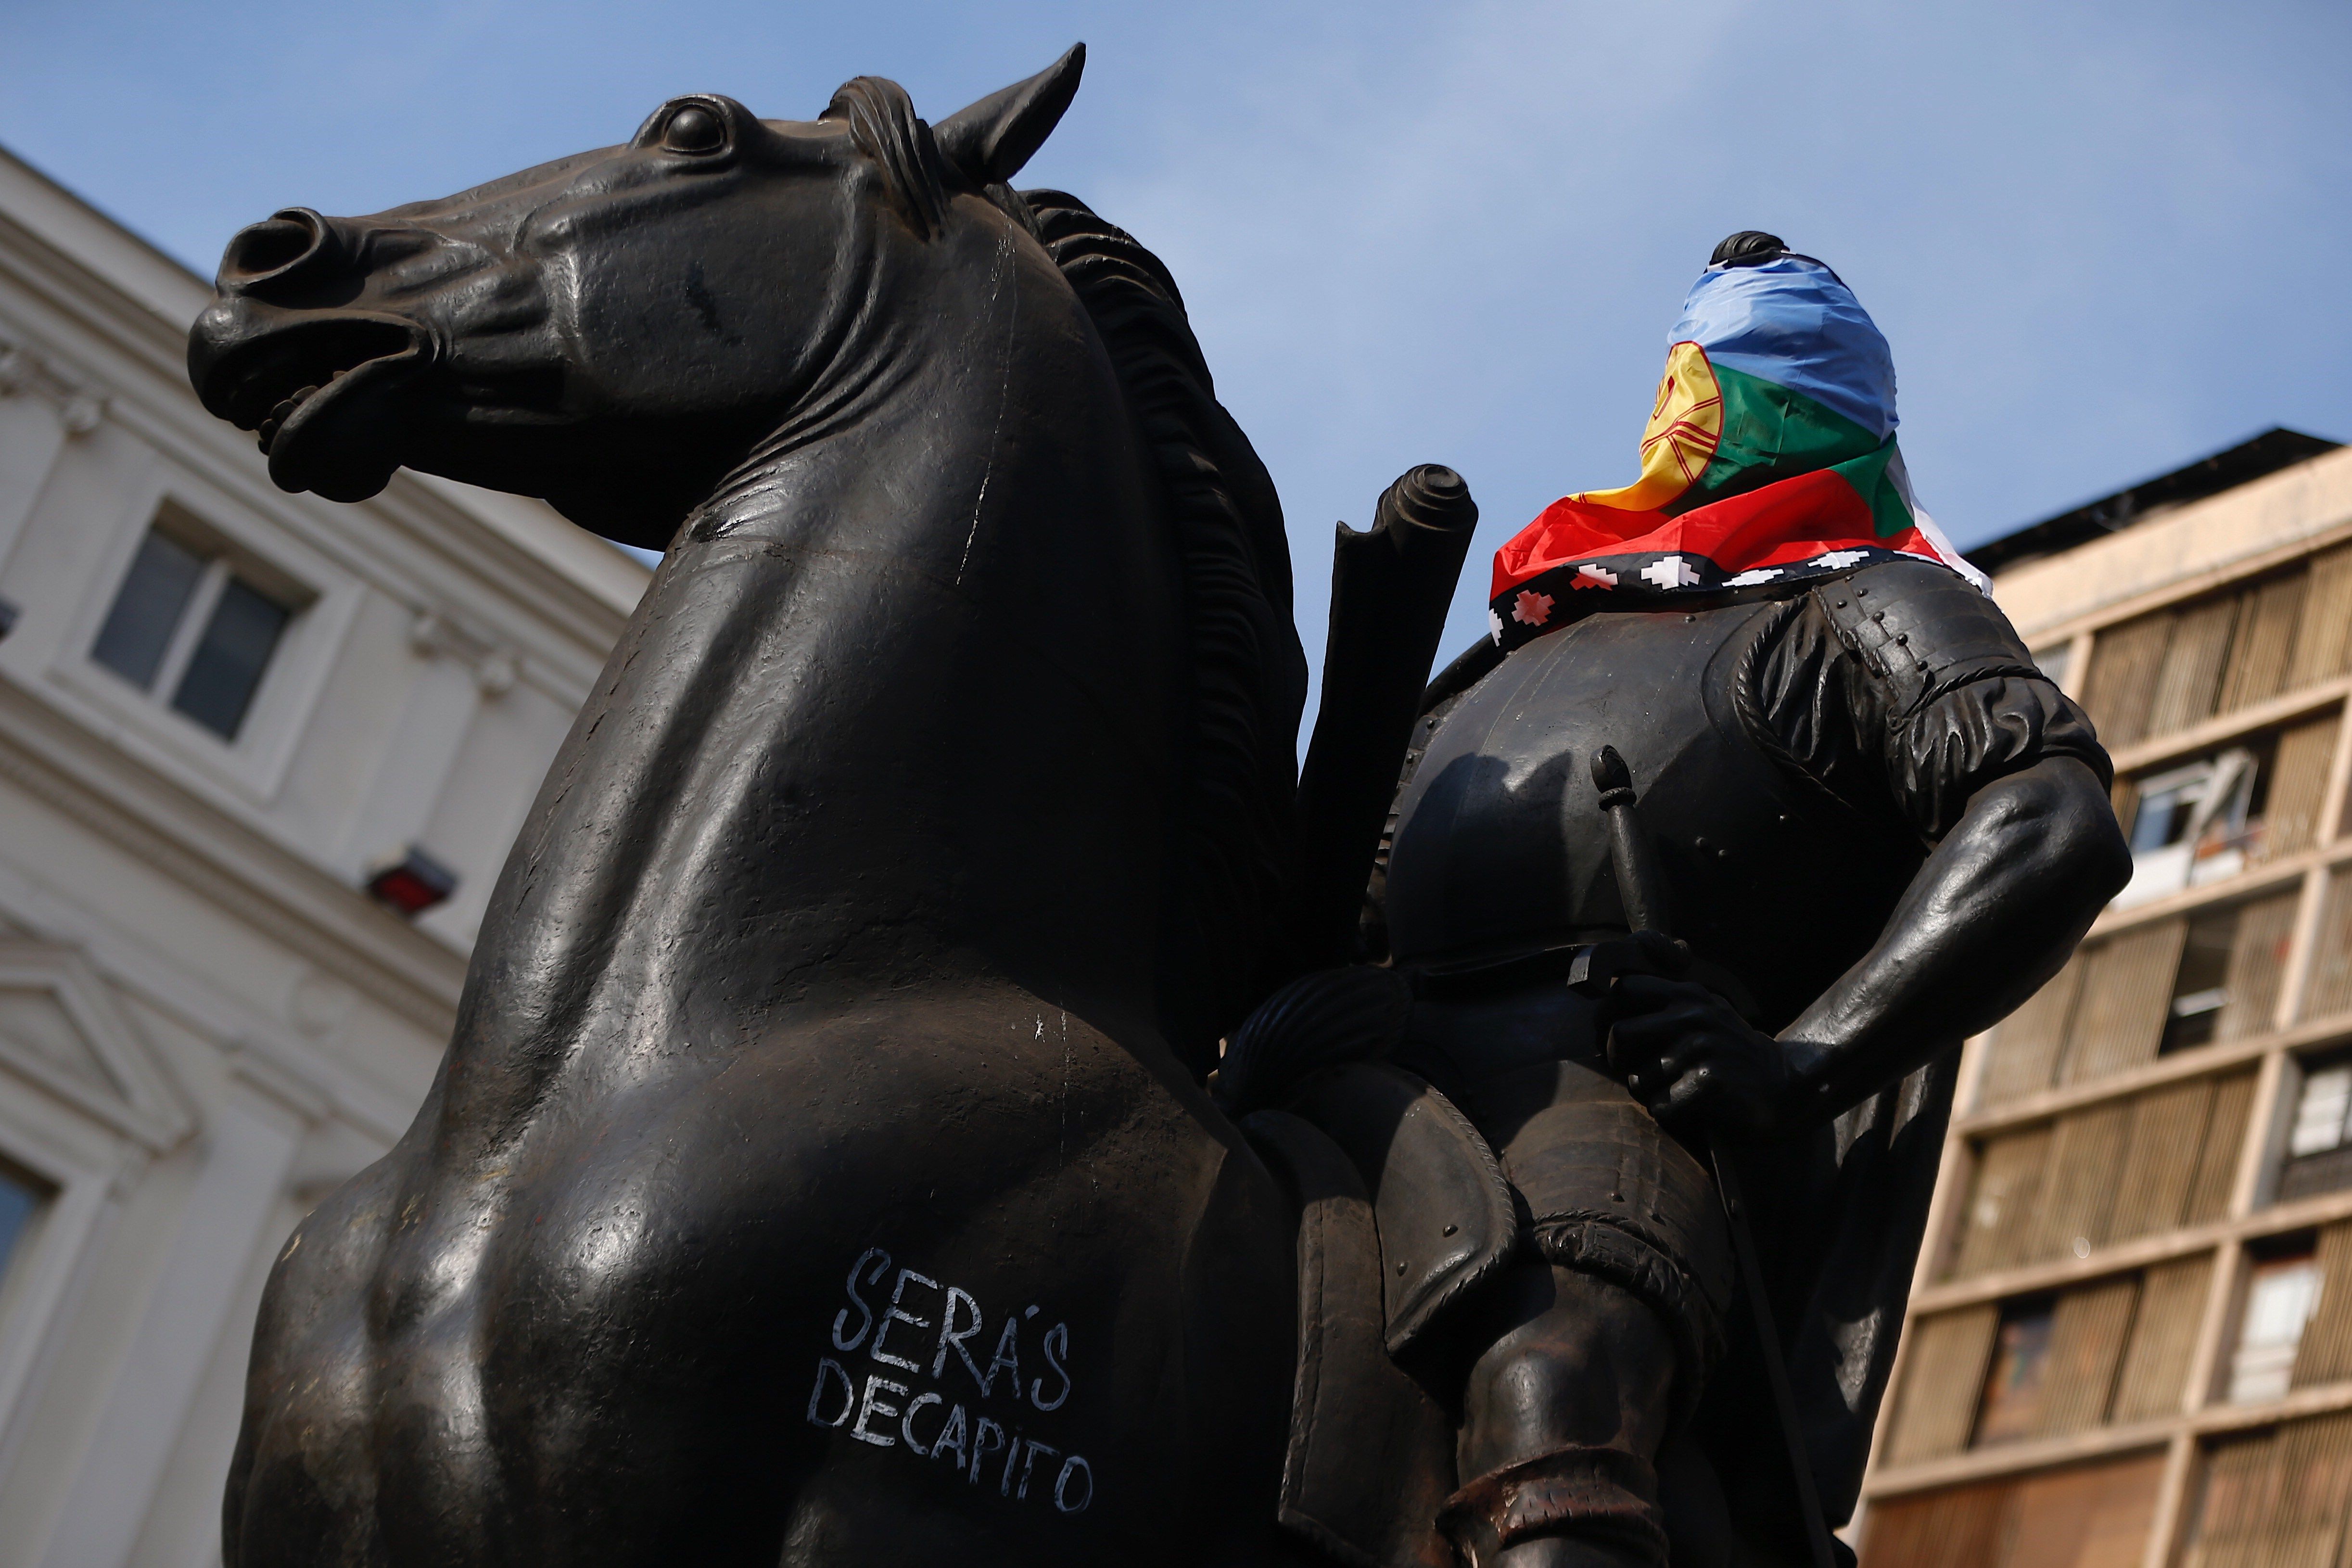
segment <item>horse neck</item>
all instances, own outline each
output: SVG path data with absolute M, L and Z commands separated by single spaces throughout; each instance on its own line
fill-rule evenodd
M 622 701 L 699 703 L 668 777 L 637 777 L 667 820 L 646 824 L 649 858 L 614 917 L 658 931 L 681 903 L 734 902 L 733 923 L 690 955 L 646 953 L 657 991 L 730 996 L 732 1008 L 816 991 L 853 997 L 915 975 L 1008 982 L 1105 1020 L 1150 1020 L 1163 865 L 1188 668 L 1177 564 L 1117 380 L 1083 308 L 1038 246 L 975 198 L 963 197 L 947 233 L 916 254 L 898 253 L 856 310 L 860 321 L 801 420 L 734 476 L 681 533 L 612 668 L 653 656 L 660 676 Z M 639 942 L 615 924 L 611 955 L 623 958 Z

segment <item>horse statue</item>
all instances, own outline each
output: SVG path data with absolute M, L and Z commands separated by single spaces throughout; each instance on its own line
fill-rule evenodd
M 631 141 L 367 218 L 286 210 L 235 237 L 190 345 L 192 379 L 208 410 L 257 434 L 276 483 L 348 501 L 375 493 L 401 466 L 540 498 L 607 538 L 667 552 L 551 769 L 491 897 L 444 1064 L 407 1135 L 299 1226 L 276 1264 L 260 1316 L 225 1515 L 230 1568 L 416 1563 L 1279 1563 L 1302 1560 L 1301 1533 L 1276 1526 L 1296 1392 L 1297 1201 L 1203 1087 L 1221 1041 L 1280 979 L 1298 848 L 1295 748 L 1305 685 L 1282 520 L 1268 475 L 1215 396 L 1173 280 L 1149 251 L 1069 195 L 1007 187 L 1071 101 L 1083 61 L 1079 52 L 931 127 L 893 82 L 857 78 L 813 122 L 770 121 L 711 94 L 663 103 Z

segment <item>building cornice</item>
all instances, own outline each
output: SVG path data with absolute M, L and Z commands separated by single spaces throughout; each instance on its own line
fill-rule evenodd
M 48 807 L 72 816 L 138 858 L 430 1035 L 444 1033 L 451 1025 L 467 960 L 306 859 L 141 765 L 12 684 L 0 681 L 0 772 Z
M 81 268 L 110 293 L 136 307 L 165 331 L 182 333 L 209 296 L 209 284 L 175 258 L 26 163 L 0 147 L 0 215 L 6 215 L 16 227 L 42 236 L 45 247 L 83 259 Z
M 9 248 L 5 215 L 0 215 L 0 289 L 13 284 L 29 293 L 36 308 L 0 315 L 0 350 L 19 349 L 58 378 L 105 399 L 106 416 L 351 571 L 423 611 L 455 611 L 466 618 L 497 623 L 542 670 L 549 693 L 574 705 L 586 694 L 607 648 L 627 621 L 631 579 L 641 592 L 646 570 L 618 552 L 520 498 L 487 497 L 510 505 L 476 510 L 467 488 L 402 473 L 381 496 L 352 507 L 283 493 L 268 482 L 243 434 L 203 413 L 180 381 L 182 370 L 110 329 L 121 322 L 79 322 L 88 342 L 68 343 L 15 317 L 65 312 L 49 277 L 30 272 Z M 551 568 L 547 558 L 557 531 L 572 535 L 604 574 L 592 584 Z
M 41 344 L 47 356 L 64 356 L 77 376 L 143 408 L 145 434 L 242 491 L 250 488 L 259 464 L 241 448 L 248 438 L 202 412 L 184 384 L 186 327 L 211 299 L 208 284 L 0 150 L 0 275 L 36 296 L 44 314 L 68 321 L 129 363 L 81 364 L 56 344 Z M 404 526 L 495 597 L 512 598 L 518 581 L 529 583 L 562 636 L 587 626 L 610 646 L 650 575 L 637 561 L 559 517 L 542 504 L 403 470 L 383 495 L 357 509 Z M 310 496 L 283 499 L 306 511 L 342 510 Z
M 1993 595 L 2024 636 L 2036 643 L 2137 613 L 2142 605 L 2170 602 L 2190 592 L 2258 568 L 2265 562 L 2294 560 L 2352 521 L 2352 449 L 2338 449 L 2168 511 L 2125 530 L 2009 570 L 1993 578 Z

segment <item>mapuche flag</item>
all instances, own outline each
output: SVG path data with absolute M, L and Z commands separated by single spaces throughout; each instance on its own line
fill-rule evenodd
M 1916 502 L 1896 442 L 1895 378 L 1888 345 L 1853 293 L 1825 264 L 1777 248 L 1710 266 L 1692 287 L 1671 338 L 1665 369 L 1642 442 L 1642 477 L 1624 489 L 1574 494 L 1554 502 L 1496 553 L 1490 597 L 1490 631 L 1507 651 L 1596 608 L 1651 608 L 1840 573 L 1874 560 L 1913 555 L 1948 566 L 1987 587 Z

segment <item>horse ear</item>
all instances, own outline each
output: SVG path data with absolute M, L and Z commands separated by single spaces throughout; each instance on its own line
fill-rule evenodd
M 1009 183 L 1050 134 L 1071 102 L 1079 84 L 1085 60 L 1085 45 L 1080 43 L 1039 74 L 982 99 L 932 128 L 939 149 L 969 177 L 981 185 Z

